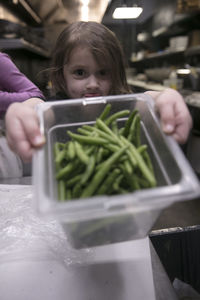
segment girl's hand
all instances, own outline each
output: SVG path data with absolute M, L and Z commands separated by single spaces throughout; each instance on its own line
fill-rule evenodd
M 167 89 L 161 92 L 150 91 L 146 92 L 148 94 L 154 99 L 155 103 L 155 108 L 159 113 L 161 121 L 161 125 L 163 130 L 166 134 L 172 135 L 178 143 L 182 144 L 186 142 L 191 128 L 192 128 L 192 119 L 186 104 L 185 104 L 184 100 L 180 94 L 176 91 L 172 89 Z
M 17 153 L 25 162 L 31 161 L 34 149 L 42 146 L 45 142 L 44 136 L 40 134 L 39 123 L 38 118 L 35 109 L 35 105 L 43 101 L 37 98 L 32 98 L 22 103 L 14 103 L 10 105 L 7 111 L 5 119 L 6 125 L 6 135 L 8 143 L 11 149 Z

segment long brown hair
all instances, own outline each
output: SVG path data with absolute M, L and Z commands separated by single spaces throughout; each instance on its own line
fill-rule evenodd
M 111 75 L 112 87 L 110 93 L 111 95 L 124 94 L 131 92 L 126 80 L 124 56 L 121 45 L 113 32 L 103 25 L 96 22 L 90 22 L 79 21 L 70 24 L 62 31 L 57 40 L 52 57 L 52 66 L 50 74 L 50 79 L 52 83 L 53 91 L 56 93 L 67 94 L 66 86 L 63 73 L 63 67 L 68 62 L 71 53 L 74 48 L 81 45 L 87 46 L 91 51 L 98 64 L 103 65 L 110 69 Z

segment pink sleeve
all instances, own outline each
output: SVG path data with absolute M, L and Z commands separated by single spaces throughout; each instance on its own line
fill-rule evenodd
M 44 99 L 44 97 L 42 93 L 25 75 L 21 73 L 12 61 L 7 54 L 1 53 L 0 54 L 0 112 L 6 111 L 6 110 L 11 103 L 16 102 L 21 102 L 33 97 L 41 98 Z

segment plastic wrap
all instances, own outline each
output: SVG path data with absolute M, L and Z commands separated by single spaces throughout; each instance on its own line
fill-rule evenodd
M 79 251 L 72 249 L 69 244 L 67 237 L 59 223 L 55 220 L 49 220 L 40 218 L 33 209 L 33 195 L 32 186 L 10 185 L 0 185 L 0 239 L 1 243 L 0 254 L 0 261 L 27 260 L 36 260 L 53 259 L 58 260 L 68 265 L 75 264 L 79 264 L 87 262 L 87 256 L 92 254 L 92 249 L 86 249 Z

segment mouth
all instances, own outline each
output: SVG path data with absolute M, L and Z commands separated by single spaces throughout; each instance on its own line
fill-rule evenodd
M 86 93 L 88 94 L 84 94 L 85 99 L 86 98 L 95 97 L 99 97 L 102 95 L 99 93 Z

